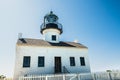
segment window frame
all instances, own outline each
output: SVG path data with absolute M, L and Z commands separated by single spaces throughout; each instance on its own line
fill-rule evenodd
M 56 35 L 52 35 L 52 41 L 56 41 L 57 40 L 57 36 Z
M 23 56 L 23 68 L 31 67 L 30 66 L 31 60 L 31 56 Z
M 69 58 L 70 60 L 70 66 L 75 66 L 75 57 L 71 57 Z
M 43 56 L 38 56 L 38 67 L 44 67 L 45 65 L 45 57 Z
M 80 65 L 82 66 L 86 66 L 85 59 L 84 57 L 80 57 Z

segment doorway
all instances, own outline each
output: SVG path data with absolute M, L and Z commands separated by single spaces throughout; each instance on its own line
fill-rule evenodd
M 61 57 L 55 57 L 54 61 L 55 59 L 55 73 L 61 73 Z

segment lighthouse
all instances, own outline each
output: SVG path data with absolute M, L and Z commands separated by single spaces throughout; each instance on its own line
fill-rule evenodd
M 58 22 L 58 18 L 59 20 L 58 16 L 57 16 L 54 14 L 53 13 L 51 10 L 50 13 L 45 16 L 44 17 L 44 22 L 41 26 L 41 30 L 40 31 L 43 36 L 44 36 L 44 40 L 50 42 L 55 43 L 59 43 L 59 38 L 63 31 L 62 29 L 62 25 Z
M 58 21 L 59 18 L 51 11 L 49 11 L 51 12 L 43 17 L 43 22 L 40 26 L 40 33 L 43 35 L 44 39 L 25 38 L 19 37 L 16 44 L 16 56 L 15 63 L 14 76 L 14 80 L 18 80 L 20 76 L 36 75 L 51 74 L 61 74 L 68 73 L 66 74 L 79 73 L 89 73 L 90 71 L 90 67 L 88 55 L 88 47 L 80 43 L 76 42 L 61 41 L 60 38 L 60 36 L 63 32 L 63 28 L 61 24 Z

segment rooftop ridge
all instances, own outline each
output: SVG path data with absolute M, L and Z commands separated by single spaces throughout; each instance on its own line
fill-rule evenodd
M 61 41 L 58 43 L 54 43 L 48 42 L 42 39 L 37 39 L 27 38 L 23 38 L 26 43 L 25 43 L 19 39 L 18 40 L 16 44 L 20 45 L 31 46 L 35 45 L 38 46 L 46 46 L 50 47 L 51 46 L 64 47 L 69 47 L 82 48 L 87 48 L 87 47 L 80 43 L 78 43 L 67 41 Z

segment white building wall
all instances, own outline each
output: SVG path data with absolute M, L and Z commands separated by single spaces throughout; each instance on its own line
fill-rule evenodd
M 62 66 L 65 66 L 69 72 L 74 73 L 86 73 L 90 72 L 90 67 L 88 57 L 88 50 L 85 48 L 72 48 L 60 47 L 62 48 L 58 47 L 46 47 L 30 46 L 17 46 L 16 51 L 16 60 L 15 67 L 14 80 L 17 80 L 19 76 L 29 74 L 35 74 L 33 75 L 42 74 L 53 74 L 54 72 L 54 57 L 61 57 L 61 62 Z M 23 68 L 23 56 L 31 56 L 31 62 L 30 67 L 26 68 Z M 44 56 L 45 58 L 45 66 L 43 67 L 38 67 L 38 56 Z M 70 66 L 70 62 L 69 57 L 75 57 L 75 66 Z M 85 58 L 85 62 L 86 66 L 81 66 L 80 63 L 80 57 L 84 57 Z

